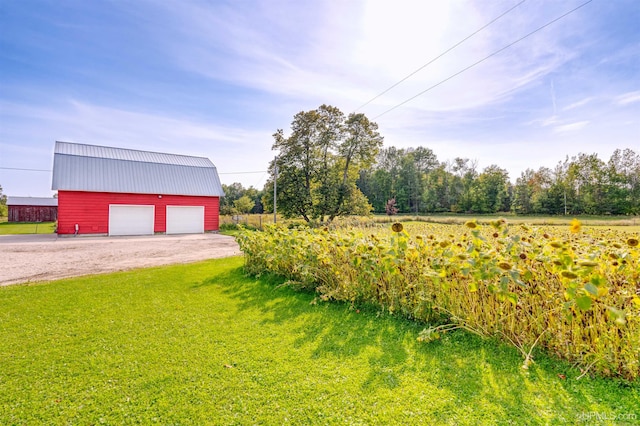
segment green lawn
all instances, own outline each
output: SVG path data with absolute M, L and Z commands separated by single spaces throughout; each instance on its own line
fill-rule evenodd
M 55 222 L 27 223 L 18 222 L 20 223 L 0 221 L 0 235 L 19 234 L 52 234 L 55 229 Z
M 191 264 L 72 279 L 44 284 L 0 287 L 0 424 L 213 424 L 217 425 L 274 424 L 549 424 L 578 423 L 585 415 L 640 419 L 640 384 L 584 377 L 564 363 L 539 355 L 529 371 L 522 370 L 522 359 L 516 349 L 458 331 L 428 345 L 416 341 L 421 325 L 365 309 L 359 311 L 345 304 L 315 303 L 312 294 L 296 293 L 273 278 L 244 277 L 240 256 Z

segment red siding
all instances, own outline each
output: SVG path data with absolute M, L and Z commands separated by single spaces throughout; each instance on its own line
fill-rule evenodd
M 166 195 L 146 194 L 101 193 L 97 192 L 65 191 L 59 190 L 58 195 L 58 234 L 75 234 L 75 224 L 79 224 L 79 233 L 84 234 L 96 233 L 101 234 L 108 234 L 109 204 L 138 205 L 155 205 L 155 218 L 154 231 L 159 233 L 166 232 L 166 206 L 205 206 L 204 231 L 217 231 L 219 226 L 219 197 L 210 197 Z
M 57 206 L 39 206 L 17 205 L 8 206 L 8 222 L 40 222 L 53 221 L 57 220 Z

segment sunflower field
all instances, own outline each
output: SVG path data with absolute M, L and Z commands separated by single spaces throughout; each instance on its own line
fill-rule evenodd
M 389 227 L 355 227 L 344 229 L 294 229 L 271 225 L 261 232 L 243 232 L 237 238 L 245 257 L 245 268 L 250 274 L 274 273 L 288 278 L 291 285 L 317 292 L 320 299 L 346 301 L 356 304 L 374 304 L 384 311 L 424 322 L 426 327 L 417 339 L 430 342 L 451 329 L 460 328 L 485 336 L 495 336 L 518 347 L 524 356 L 524 369 L 531 365 L 533 348 L 542 348 L 579 366 L 585 372 L 634 380 L 640 376 L 640 249 L 637 235 L 622 231 L 582 227 L 577 220 L 570 227 L 510 225 L 502 218 L 485 225 L 470 221 L 463 225 L 448 225 L 425 223 L 396 223 Z

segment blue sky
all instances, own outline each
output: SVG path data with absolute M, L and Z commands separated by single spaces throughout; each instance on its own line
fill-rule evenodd
M 446 79 L 587 1 L 529 0 L 384 95 L 357 110 L 360 106 L 521 1 L 517 0 L 386 1 L 330 0 L 298 1 L 96 0 L 0 0 L 0 182 L 5 194 L 19 196 L 51 196 L 51 172 L 11 169 L 51 170 L 55 140 L 210 157 L 217 166 L 222 182 L 263 188 L 267 173 L 232 174 L 236 172 L 265 171 L 274 154 L 272 133 L 282 127 L 287 135 L 293 116 L 300 111 L 314 109 L 324 103 L 339 107 L 346 114 L 358 110 L 378 123 L 387 147 L 430 147 L 441 161 L 462 157 L 477 161 L 479 171 L 494 163 L 508 171 L 512 182 L 527 168 L 552 167 L 567 156 L 596 152 L 605 162 L 616 148 L 640 150 L 640 2 L 636 0 L 595 0 L 571 14 L 392 111 L 384 112 Z

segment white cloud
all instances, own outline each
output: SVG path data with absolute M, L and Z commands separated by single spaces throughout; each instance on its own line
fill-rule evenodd
M 549 118 L 538 121 L 542 127 L 545 127 L 554 125 L 558 124 L 560 120 L 559 119 L 557 115 L 554 115 L 550 117 Z
M 106 107 L 73 100 L 70 104 L 69 119 L 71 125 L 67 130 L 73 134 L 87 134 L 92 139 L 126 143 L 132 143 L 145 146 L 157 144 L 181 144 L 183 140 L 200 145 L 215 142 L 221 142 L 235 144 L 242 144 L 255 137 L 256 131 L 249 131 L 212 124 L 198 122 L 176 114 L 170 117 L 146 112 L 132 111 L 110 107 Z M 189 149 L 190 144 L 187 144 L 183 147 Z
M 637 102 L 640 102 L 640 91 L 632 91 L 634 92 L 630 92 L 617 96 L 614 101 L 614 102 L 619 105 L 626 105 Z
M 589 124 L 589 121 L 580 121 L 578 122 L 570 123 L 557 126 L 554 128 L 554 132 L 559 133 L 557 132 L 562 132 L 577 131 L 582 129 L 587 125 Z
M 588 97 L 586 98 L 581 100 L 570 104 L 563 108 L 562 107 L 562 111 L 567 111 L 581 107 L 586 105 L 595 99 L 594 97 Z
M 504 11 L 505 6 L 491 8 L 471 2 L 442 2 L 402 1 L 391 4 L 384 2 L 329 2 L 315 2 L 310 13 L 287 2 L 288 15 L 278 11 L 281 4 L 251 8 L 205 7 L 197 3 L 186 3 L 172 10 L 163 43 L 179 66 L 212 79 L 224 81 L 281 96 L 292 97 L 314 104 L 328 102 L 347 110 L 355 108 L 449 48 Z M 516 91 L 556 69 L 570 58 L 570 54 L 559 46 L 556 27 L 548 29 L 465 72 L 411 102 L 406 106 L 429 111 L 446 111 L 480 107 L 510 97 Z M 374 102 L 362 111 L 374 116 L 457 73 L 525 34 L 527 30 L 548 18 L 548 8 L 554 13 L 559 7 L 536 7 L 525 4 Z
M 0 111 L 11 111 L 12 120 L 0 116 L 0 120 L 9 124 L 2 129 L 2 141 L 20 141 L 20 144 L 0 143 L 0 166 L 46 169 L 51 167 L 54 140 L 208 157 L 217 166 L 219 173 L 266 170 L 266 165 L 271 156 L 272 134 L 275 129 L 250 129 L 224 126 L 198 121 L 177 115 L 169 116 L 142 111 L 132 111 L 72 100 L 61 104 L 36 107 L 13 103 L 0 103 Z M 24 177 L 8 171 L 3 174 L 2 186 L 7 189 L 7 193 L 21 194 L 20 188 L 29 183 Z M 51 177 L 31 174 L 25 178 L 33 180 L 32 186 L 38 188 L 38 193 L 48 197 Z M 260 175 L 220 175 L 223 183 L 241 182 L 244 186 L 255 185 Z M 29 126 L 20 125 L 19 121 L 29 121 Z

